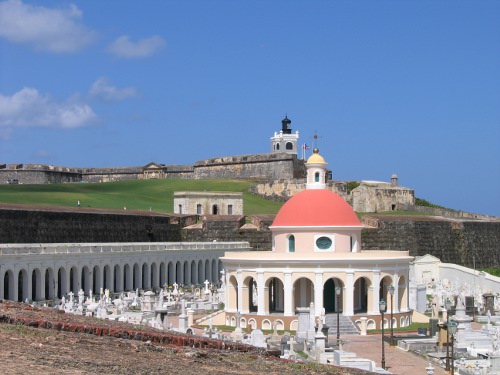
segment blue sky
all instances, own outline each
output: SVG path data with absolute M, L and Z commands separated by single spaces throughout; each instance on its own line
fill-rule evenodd
M 400 184 L 414 189 L 416 196 L 455 209 L 500 216 L 500 1 L 424 1 L 168 1 L 164 0 L 134 1 L 37 1 L 0 0 L 0 163 L 37 163 L 79 167 L 138 166 L 153 161 L 166 164 L 188 164 L 211 157 L 270 152 L 269 138 L 281 128 L 281 121 L 287 114 L 304 143 L 312 145 L 315 131 L 319 136 L 317 145 L 337 180 L 389 180 L 392 173 L 398 173 Z

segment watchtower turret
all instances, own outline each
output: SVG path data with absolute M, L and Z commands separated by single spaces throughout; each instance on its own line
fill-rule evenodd
M 286 115 L 282 122 L 282 127 L 279 133 L 275 132 L 273 137 L 271 137 L 271 145 L 272 153 L 279 153 L 298 154 L 298 144 L 299 132 L 297 131 L 292 135 L 291 121 Z

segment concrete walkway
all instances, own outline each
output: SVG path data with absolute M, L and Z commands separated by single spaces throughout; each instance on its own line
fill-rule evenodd
M 429 366 L 429 361 L 426 360 L 410 352 L 407 352 L 395 346 L 391 346 L 386 342 L 384 347 L 385 355 L 385 361 L 387 370 L 393 374 L 402 375 L 423 375 L 427 374 L 425 368 Z M 377 367 L 381 367 L 382 352 L 381 335 L 370 335 L 364 336 L 356 335 L 340 337 L 343 341 L 347 341 L 343 348 L 344 350 L 356 353 L 358 357 L 365 358 L 375 361 Z M 443 375 L 448 374 L 444 369 L 435 364 L 432 365 L 435 369 L 434 375 Z M 335 339 L 330 336 L 330 342 Z

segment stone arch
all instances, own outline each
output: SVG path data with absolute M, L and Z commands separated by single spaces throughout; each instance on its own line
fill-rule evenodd
M 211 214 L 214 215 L 218 215 L 219 213 L 219 206 L 217 204 L 213 204 L 212 207 Z
M 183 262 L 183 276 L 181 283 L 187 286 L 190 282 L 190 266 L 188 261 L 187 260 Z
M 89 295 L 89 292 L 91 288 L 90 285 L 90 274 L 88 266 L 84 266 L 82 269 L 81 274 L 81 287 L 86 295 Z
M 331 277 L 324 283 L 323 288 L 323 306 L 325 309 L 325 313 L 334 313 L 342 311 L 343 302 L 344 294 L 344 283 L 340 278 L 336 277 Z M 336 290 L 338 286 L 340 289 L 340 294 L 337 299 Z
M 134 263 L 133 268 L 132 283 L 133 281 L 132 289 L 134 290 L 139 289 L 142 287 L 141 282 L 140 268 L 138 264 L 136 263 Z
M 114 265 L 113 274 L 113 288 L 114 292 L 122 292 L 124 289 L 124 282 L 123 284 L 124 279 L 123 277 L 121 268 L 119 264 Z
M 198 283 L 197 272 L 196 262 L 193 260 L 192 259 L 191 266 L 191 281 L 190 279 L 191 284 L 196 284 Z
M 15 289 L 14 274 L 11 270 L 7 270 L 4 275 L 4 292 L 3 290 L 4 295 L 4 299 L 9 300 L 15 300 Z
M 257 290 L 257 285 L 256 281 L 252 276 L 248 276 L 243 280 L 242 291 L 242 296 L 243 306 L 241 307 L 241 311 L 250 312 L 257 312 L 258 301 Z
M 399 311 L 408 309 L 408 303 L 407 305 L 408 297 L 408 293 L 407 284 L 405 276 L 400 276 L 398 282 L 398 300 L 394 307 Z
M 36 301 L 38 301 L 42 299 L 42 286 L 41 272 L 39 268 L 35 268 L 32 272 L 31 279 L 31 300 Z
M 261 328 L 261 329 L 265 330 L 269 330 L 272 329 L 271 321 L 269 319 L 265 319 L 262 321 Z
M 291 142 L 286 142 L 285 149 L 287 150 L 291 150 L 295 149 L 293 147 L 293 143 Z
M 212 259 L 211 271 L 211 281 L 213 282 L 217 282 L 218 280 L 217 259 Z
M 78 270 L 76 266 L 72 266 L 70 269 L 69 280 L 69 290 L 72 291 L 76 296 L 80 288 L 79 278 L 78 274 Z
M 102 286 L 100 270 L 99 266 L 95 265 L 93 268 L 92 275 L 92 289 L 96 295 L 99 294 L 100 289 Z
M 372 330 L 376 329 L 376 323 L 374 319 L 368 319 L 367 322 L 367 330 Z
M 314 282 L 307 277 L 298 277 L 293 284 L 293 291 L 292 308 L 294 312 L 297 307 L 309 307 L 311 302 L 314 302 Z
M 105 265 L 103 269 L 103 280 L 102 284 L 104 289 L 109 289 L 107 290 L 113 291 L 113 281 L 111 273 L 111 268 L 109 265 Z
M 220 281 L 220 277 L 222 277 L 221 272 L 223 271 L 224 267 L 222 262 L 219 258 L 218 263 L 217 278 L 215 278 L 219 281 Z
M 45 283 L 44 287 L 45 291 L 45 299 L 53 300 L 55 296 L 55 286 L 54 271 L 50 267 L 45 270 Z
M 230 326 L 236 326 L 236 319 L 233 315 L 231 318 Z
M 382 323 L 384 328 L 384 329 L 388 329 L 389 327 L 389 323 L 388 319 L 387 319 L 384 314 L 384 318 L 385 319 L 381 320 L 380 325 L 380 329 L 382 329 Z
M 142 284 L 142 289 L 150 289 L 150 283 L 149 285 L 150 280 L 149 273 L 149 267 L 147 263 L 143 263 L 142 268 L 142 276 L 141 280 Z
M 354 283 L 353 298 L 353 304 L 354 312 L 359 313 L 363 313 L 368 311 L 372 311 L 371 306 L 373 302 L 373 298 L 370 298 L 373 292 L 372 289 L 372 281 L 367 277 L 361 276 L 356 279 Z
M 205 262 L 205 271 L 204 269 L 205 276 L 205 280 L 202 281 L 204 281 L 209 279 L 211 274 L 210 269 L 210 263 L 208 259 L 206 259 Z
M 175 280 L 173 280 L 177 283 L 181 283 L 183 279 L 182 266 L 180 261 L 177 261 L 176 263 Z
M 228 304 L 227 308 L 231 310 L 235 311 L 239 310 L 238 301 L 238 283 L 236 278 L 233 274 L 229 278 L 227 287 L 227 291 L 228 295 L 227 296 Z
M 150 285 L 152 289 L 155 289 L 159 287 L 158 282 L 159 284 L 158 272 L 158 268 L 156 262 L 153 262 L 150 266 Z
M 167 273 L 166 267 L 164 262 L 162 262 L 160 263 L 159 272 L 159 281 L 160 285 L 158 286 L 163 287 L 166 283 L 168 286 Z
M 291 321 L 289 329 L 293 331 L 297 331 L 298 329 L 298 320 L 294 320 L 292 321 Z
M 198 262 L 198 283 L 200 283 L 204 281 L 205 279 L 205 274 L 204 269 L 203 262 L 204 261 L 200 260 Z
M 167 271 L 168 269 L 167 280 L 168 285 L 173 285 L 175 281 L 176 272 L 174 264 L 171 262 L 168 263 Z
M 278 319 L 277 318 L 274 322 L 276 326 L 276 330 L 285 330 L 285 325 L 283 321 L 284 320 Z
M 241 317 L 240 320 L 240 327 L 243 329 L 247 328 L 247 320 L 243 317 Z
M 257 329 L 257 322 L 254 318 L 250 318 L 248 321 L 248 325 L 253 329 Z
M 379 286 L 379 301 L 383 300 L 386 302 L 387 306 L 387 312 L 390 312 L 391 308 L 390 304 L 391 300 L 391 296 L 389 292 L 389 287 L 393 284 L 393 280 L 389 275 L 385 275 L 380 281 Z
M 128 291 L 133 290 L 133 272 L 129 264 L 125 264 L 124 266 L 123 279 L 124 290 Z
M 21 269 L 18 274 L 18 295 L 16 299 L 20 302 L 24 301 L 29 298 L 29 285 L 28 274 L 26 270 L 25 269 Z
M 270 277 L 265 281 L 264 288 L 264 313 L 271 313 L 275 312 L 284 313 L 284 303 L 285 299 L 284 290 L 284 283 L 280 278 L 276 277 Z M 292 298 L 289 295 L 288 298 Z
M 57 286 L 58 284 L 57 293 L 57 298 L 61 298 L 68 293 L 69 289 L 68 288 L 68 282 L 65 268 L 61 266 L 58 270 L 57 275 Z

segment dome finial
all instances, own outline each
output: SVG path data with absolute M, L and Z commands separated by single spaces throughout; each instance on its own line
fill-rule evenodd
M 316 146 L 313 150 L 314 155 L 315 154 L 319 154 L 319 150 Z

